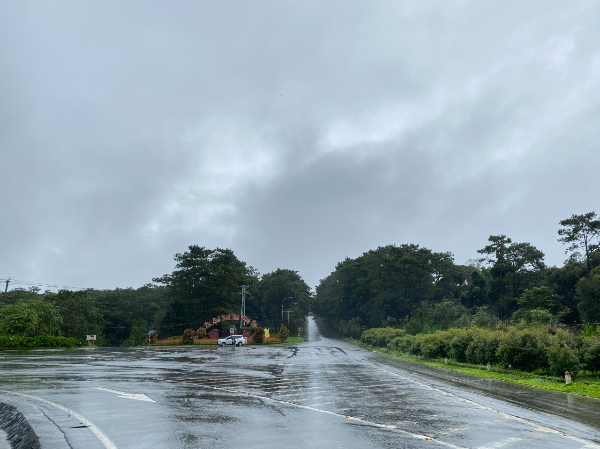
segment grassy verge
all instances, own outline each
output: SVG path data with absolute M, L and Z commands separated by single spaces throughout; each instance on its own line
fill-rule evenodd
M 392 356 L 401 359 L 420 363 L 444 369 L 448 369 L 476 376 L 501 380 L 534 387 L 566 392 L 598 398 L 600 398 L 600 377 L 586 374 L 579 374 L 574 376 L 572 384 L 566 386 L 564 378 L 550 376 L 533 373 L 524 372 L 517 370 L 510 370 L 494 367 L 488 372 L 486 367 L 482 365 L 474 365 L 465 363 L 461 363 L 450 360 L 447 366 L 443 359 L 419 359 L 415 356 L 396 352 L 385 348 L 374 348 L 354 339 L 345 339 L 355 344 L 368 350 Z
M 248 339 L 247 345 L 257 346 L 276 345 L 296 344 L 304 341 L 302 337 L 289 337 L 286 341 L 282 342 L 279 339 L 275 340 L 263 341 L 263 343 L 256 343 L 254 342 L 250 339 Z

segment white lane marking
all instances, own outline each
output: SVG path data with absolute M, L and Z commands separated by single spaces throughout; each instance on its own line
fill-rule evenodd
M 27 394 L 3 390 L 0 390 L 0 392 L 17 395 L 30 398 L 53 406 L 66 412 L 70 414 L 86 425 L 103 445 L 107 449 L 117 449 L 117 446 L 96 426 L 91 422 L 81 415 L 65 406 L 52 401 L 48 400 L 35 396 Z
M 399 429 L 393 425 L 387 425 L 371 422 L 358 417 L 349 417 L 349 416 L 333 412 L 295 403 L 258 395 L 252 394 L 251 396 L 262 400 L 276 402 L 282 404 L 314 411 L 354 421 L 360 424 L 388 430 L 393 432 L 398 433 L 422 440 L 429 440 L 454 449 L 466 449 L 463 447 L 459 446 L 429 437 L 425 435 L 416 434 Z M 200 384 L 195 384 L 190 382 L 186 382 L 186 385 L 191 385 L 202 388 L 222 391 L 225 392 L 237 394 L 249 394 L 241 391 L 217 387 L 210 387 Z M 184 383 L 171 380 L 167 380 L 168 382 L 177 383 Z
M 600 448 L 600 445 L 588 440 L 576 437 L 536 423 L 532 421 L 494 409 L 469 399 L 463 398 L 453 393 L 443 391 L 431 386 L 394 372 L 380 367 L 379 369 L 385 372 L 399 377 L 435 391 L 446 396 L 451 396 L 457 399 L 477 406 L 483 409 L 499 413 L 507 418 L 516 420 L 527 424 L 536 428 L 538 432 L 550 433 L 558 435 L 562 435 L 571 440 L 576 441 L 584 445 L 583 447 L 596 448 Z
M 445 436 L 460 432 L 471 430 L 471 429 L 481 427 L 505 421 L 510 418 L 503 417 L 501 418 L 495 419 L 463 426 L 453 428 L 443 431 L 439 431 L 435 433 L 439 436 Z
M 135 394 L 123 392 L 106 388 L 101 387 L 97 387 L 96 390 L 100 390 L 117 394 L 119 398 L 123 398 L 143 401 L 152 402 L 156 402 L 144 394 Z
M 513 437 L 483 446 L 480 446 L 476 449 L 498 449 L 510 444 L 516 443 L 524 440 L 536 437 L 538 432 L 533 435 L 528 435 L 524 437 Z

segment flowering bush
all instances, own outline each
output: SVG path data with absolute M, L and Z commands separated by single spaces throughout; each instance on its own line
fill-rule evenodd
M 205 328 L 203 326 L 196 331 L 196 334 L 198 339 L 202 339 L 206 337 L 207 333 Z

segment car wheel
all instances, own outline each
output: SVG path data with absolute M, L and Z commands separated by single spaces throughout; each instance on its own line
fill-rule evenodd
M 224 343 L 220 343 L 220 346 L 223 347 L 227 344 Z
M 236 346 L 240 347 L 242 345 L 239 341 L 236 345 Z

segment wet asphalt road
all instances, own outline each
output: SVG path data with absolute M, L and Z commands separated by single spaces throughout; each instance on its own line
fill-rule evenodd
M 577 413 L 568 414 L 569 402 L 565 395 L 558 396 L 531 389 L 487 382 L 481 384 L 467 378 L 392 359 L 322 335 L 314 321 L 308 319 L 308 342 L 293 346 L 226 348 L 164 348 L 138 349 L 107 348 L 0 353 L 0 400 L 16 406 L 25 414 L 47 448 L 140 448 L 273 447 L 310 448 L 427 448 L 434 447 L 499 448 L 600 448 L 600 401 L 571 398 L 570 404 Z M 562 416 L 540 412 L 563 410 Z

